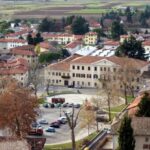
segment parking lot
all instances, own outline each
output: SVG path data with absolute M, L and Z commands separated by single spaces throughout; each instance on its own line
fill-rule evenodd
M 71 140 L 70 130 L 67 123 L 60 126 L 60 128 L 55 128 L 55 131 L 57 132 L 46 132 L 45 130 L 49 127 L 51 123 L 57 121 L 60 116 L 65 116 L 64 111 L 69 112 L 73 111 L 71 107 L 66 107 L 56 108 L 58 107 L 52 108 L 46 108 L 42 106 L 40 106 L 40 115 L 37 119 L 39 122 L 41 119 L 45 119 L 48 123 L 47 125 L 42 125 L 43 130 L 44 132 L 43 136 L 46 137 L 46 143 L 49 144 L 54 144 L 70 142 Z M 90 100 L 95 95 L 79 94 L 65 94 L 63 95 L 59 95 L 47 98 L 47 102 L 51 103 L 51 98 L 65 98 L 65 103 L 71 103 L 78 104 L 82 105 L 85 100 Z M 86 128 L 82 129 L 81 129 L 80 125 L 80 121 L 78 121 L 77 126 L 75 129 L 76 139 L 77 140 L 81 139 L 87 136 L 88 135 L 88 131 Z M 99 123 L 99 128 L 102 128 L 100 129 L 107 127 L 107 125 L 102 123 Z M 104 98 L 102 101 L 103 106 L 106 106 L 107 104 L 107 100 L 106 102 Z M 91 132 L 94 132 L 96 129 L 96 125 L 95 128 L 91 129 Z M 75 112 L 76 114 L 79 109 L 80 108 L 75 108 Z M 122 102 L 123 101 L 119 102 L 122 103 Z
M 43 130 L 44 132 L 43 136 L 47 138 L 47 139 L 46 143 L 50 143 L 48 144 L 55 143 L 60 143 L 65 141 L 67 141 L 65 142 L 70 141 L 70 130 L 67 123 L 65 124 L 63 124 L 59 127 L 61 128 L 55 128 L 56 133 L 55 131 L 54 133 L 52 132 L 46 132 L 45 130 L 49 127 L 51 122 L 57 121 L 60 116 L 61 113 L 61 116 L 65 116 L 64 111 L 67 111 L 68 112 L 72 110 L 72 108 L 61 108 L 61 110 L 60 112 L 60 108 L 45 108 L 42 106 L 40 107 L 41 113 L 41 114 L 37 120 L 38 121 L 42 120 L 40 119 L 46 119 L 44 120 L 48 121 L 48 125 L 42 125 Z M 78 124 L 76 130 L 76 135 L 78 135 L 81 131 L 82 130 Z M 76 108 L 75 111 L 75 113 L 80 109 Z M 86 132 L 85 133 L 86 135 Z

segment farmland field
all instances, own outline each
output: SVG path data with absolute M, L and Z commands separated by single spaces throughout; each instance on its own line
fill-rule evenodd
M 94 16 L 102 14 L 115 9 L 115 10 L 122 7 L 127 6 L 137 7 L 142 9 L 145 5 L 150 5 L 150 0 L 104 0 L 73 0 L 52 0 L 54 1 L 46 2 L 34 2 L 25 1 L 27 2 L 20 1 L 12 2 L 14 1 L 8 3 L 7 1 L 7 4 L 3 2 L 0 7 L 0 17 L 3 18 L 36 18 L 53 17 L 58 18 L 64 16 L 79 14 L 86 16 Z

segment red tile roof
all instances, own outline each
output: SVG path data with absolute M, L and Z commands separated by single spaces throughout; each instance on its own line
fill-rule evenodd
M 82 42 L 80 41 L 74 41 L 69 43 L 64 47 L 67 48 L 74 48 L 78 46 L 79 44 L 80 46 Z
M 17 32 L 4 35 L 7 37 L 15 37 L 20 35 L 20 36 L 24 34 L 27 34 L 33 30 L 29 29 L 31 30 L 27 29 L 24 29 L 24 30 Z
M 71 62 L 74 63 L 83 63 L 88 64 L 95 63 L 103 59 L 113 62 L 116 64 L 121 65 L 119 66 L 123 66 L 125 63 L 127 61 L 132 64 L 134 64 L 134 65 L 137 69 L 140 68 L 141 68 L 149 64 L 150 64 L 149 62 L 136 59 L 128 58 L 128 60 L 118 57 L 114 56 L 108 57 L 92 56 L 82 56 L 84 57 L 79 57 Z
M 51 70 L 56 70 L 69 71 L 70 67 L 70 63 L 75 59 L 81 56 L 75 54 L 75 55 L 69 57 L 64 60 L 57 63 L 52 64 L 48 66 Z
M 150 40 L 148 40 L 142 43 L 144 47 L 145 46 L 150 46 Z
M 26 48 L 30 48 L 30 46 L 26 47 L 18 47 L 10 49 L 10 53 L 16 55 L 21 55 L 32 56 L 36 56 L 36 54 L 34 50 L 35 49 L 30 49 L 32 50 L 28 49 L 30 50 L 26 49 Z
M 0 43 L 27 43 L 27 41 L 26 40 L 18 39 L 6 39 L 2 38 L 1 40 L 0 38 Z
M 10 60 L 7 62 L 0 62 L 0 75 L 8 75 L 19 74 L 26 73 L 28 70 L 28 64 L 26 60 L 22 58 L 18 58 L 16 59 Z
M 97 35 L 97 33 L 95 32 L 90 32 L 86 33 L 86 35 Z
M 57 49 L 48 42 L 41 42 L 40 45 L 41 48 L 50 49 L 48 50 L 53 49 Z
M 109 40 L 105 42 L 104 41 L 104 45 L 115 46 L 119 46 L 120 42 L 119 44 L 119 41 L 115 41 Z

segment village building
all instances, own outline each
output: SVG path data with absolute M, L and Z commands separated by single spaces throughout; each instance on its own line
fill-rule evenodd
M 16 58 L 12 56 L 1 56 L 0 59 L 0 76 L 3 77 L 10 77 L 15 79 L 21 83 L 22 85 L 26 85 L 28 82 L 28 63 L 25 59 L 21 58 Z
M 37 65 L 38 63 L 38 57 L 34 50 L 35 47 L 32 45 L 24 45 L 26 46 L 21 46 L 10 49 L 10 55 L 15 56 L 17 58 L 21 58 L 26 59 L 29 64 L 29 66 Z
M 89 32 L 85 34 L 84 39 L 83 39 L 85 44 L 88 45 L 93 45 L 97 44 L 98 36 L 97 38 L 97 33 L 95 32 Z
M 26 40 L 18 39 L 0 39 L 0 49 L 9 49 L 14 48 L 19 46 L 28 45 L 28 44 Z
M 72 85 L 75 87 L 97 88 L 99 85 L 99 79 L 107 72 L 109 72 L 109 74 L 113 74 L 114 73 L 124 65 L 124 61 L 120 58 L 115 56 L 108 57 L 90 56 L 89 56 L 74 55 L 62 61 L 50 65 L 45 68 L 45 80 L 50 80 L 50 82 L 54 85 L 61 85 L 65 86 Z M 145 61 L 136 60 L 134 59 L 130 59 L 131 62 L 136 64 L 136 69 L 139 70 L 139 74 L 138 78 L 144 71 L 149 70 L 149 63 Z M 134 88 L 135 90 L 139 90 L 140 86 L 140 81 L 136 79 L 133 80 L 135 81 Z

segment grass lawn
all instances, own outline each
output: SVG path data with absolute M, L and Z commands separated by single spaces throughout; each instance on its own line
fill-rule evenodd
M 71 143 L 65 143 L 65 144 L 51 145 L 45 145 L 44 150 L 55 150 L 53 149 L 58 150 L 71 150 Z M 84 139 L 90 140 L 91 140 L 99 133 L 95 132 L 91 134 L 85 138 Z M 76 142 L 78 148 L 79 147 L 80 147 L 82 143 L 83 139 L 81 140 L 80 140 Z

